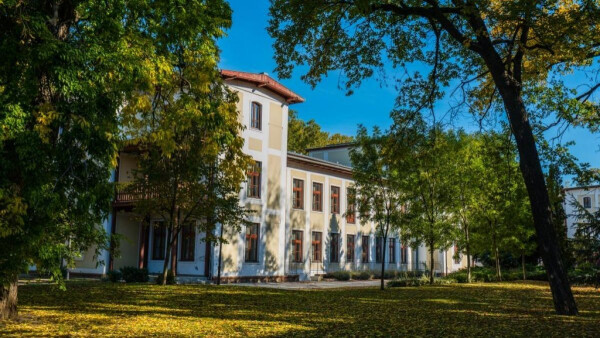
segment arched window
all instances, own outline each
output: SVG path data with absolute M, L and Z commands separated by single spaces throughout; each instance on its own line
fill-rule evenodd
M 251 128 L 259 130 L 261 130 L 262 124 L 262 107 L 259 103 L 255 102 L 252 102 L 251 111 Z
M 584 197 L 583 200 L 583 204 L 584 208 L 591 208 L 591 197 Z

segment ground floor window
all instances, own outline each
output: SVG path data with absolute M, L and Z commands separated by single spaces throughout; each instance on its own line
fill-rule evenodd
M 312 261 L 319 262 L 323 261 L 322 260 L 322 233 L 320 232 L 312 232 Z
M 303 254 L 302 255 L 303 247 L 303 232 L 298 230 L 294 230 L 293 233 L 292 246 L 293 244 L 293 262 L 297 263 L 302 262 Z
M 355 239 L 355 235 L 347 235 L 347 242 L 346 257 L 346 261 L 350 263 L 354 263 L 354 257 Z
M 376 263 L 381 263 L 383 260 L 383 237 L 376 237 Z
M 396 245 L 396 241 L 395 238 L 389 238 L 389 262 L 391 263 L 395 263 L 396 261 L 396 257 L 395 253 L 396 253 L 395 249 Z
M 339 263 L 339 250 L 340 252 L 339 244 L 339 233 L 331 233 L 330 250 L 330 262 L 335 263 Z
M 369 261 L 369 236 L 362 236 L 361 247 L 362 245 L 361 262 L 364 263 L 368 263 Z
M 458 245 L 455 244 L 454 247 L 454 263 L 456 264 L 460 264 L 461 261 L 460 254 L 459 250 Z
M 260 225 L 257 223 L 252 223 L 247 225 L 246 229 L 245 242 L 245 262 L 258 262 L 258 249 L 259 227 Z
M 165 256 L 166 246 L 165 248 L 167 230 L 163 222 L 154 222 L 153 234 L 152 239 L 152 260 L 164 260 Z
M 181 230 L 181 238 L 180 257 L 180 261 L 194 261 L 195 249 L 195 224 L 191 223 L 183 226 Z
M 401 248 L 401 263 L 403 264 L 407 264 L 408 248 L 407 244 L 404 242 L 403 241 Z

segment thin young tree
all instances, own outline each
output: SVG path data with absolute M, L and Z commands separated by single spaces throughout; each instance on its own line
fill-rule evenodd
M 361 84 L 362 80 L 375 74 L 385 74 L 384 60 L 389 59 L 392 67 L 403 67 L 402 78 L 395 81 L 400 93 L 408 91 L 433 101 L 443 98 L 442 92 L 452 83 L 459 83 L 459 102 L 470 103 L 469 109 L 483 117 L 503 112 L 508 119 L 519 152 L 520 170 L 526 184 L 537 236 L 553 297 L 555 309 L 558 314 L 577 315 L 577 308 L 562 260 L 553 225 L 551 209 L 533 128 L 532 120 L 551 125 L 558 120 L 595 129 L 599 126 L 600 116 L 593 94 L 600 86 L 591 78 L 583 89 L 569 88 L 561 75 L 578 67 L 597 69 L 593 60 L 600 56 L 600 45 L 597 22 L 600 17 L 600 7 L 597 2 L 559 0 L 540 3 L 535 1 L 467 0 L 347 0 L 333 1 L 311 0 L 273 0 L 270 11 L 271 17 L 268 30 L 275 40 L 277 70 L 282 78 L 290 76 L 295 65 L 308 65 L 304 80 L 314 86 L 330 71 L 340 69 L 348 93 Z M 406 64 L 420 64 L 419 68 L 407 69 Z M 408 103 L 400 99 L 397 103 L 401 106 Z M 411 107 L 418 111 L 422 107 Z
M 398 230 L 405 225 L 405 218 L 403 206 L 408 202 L 405 190 L 405 177 L 402 169 L 411 159 L 411 154 L 407 151 L 401 156 L 397 156 L 396 140 L 387 133 L 383 133 L 376 126 L 370 136 L 365 127 L 359 126 L 354 145 L 351 149 L 350 156 L 353 166 L 353 177 L 354 181 L 353 194 L 358 212 L 361 221 L 365 223 L 373 222 L 376 226 L 377 232 L 382 238 L 381 280 L 380 289 L 384 290 L 386 245 L 390 231 Z

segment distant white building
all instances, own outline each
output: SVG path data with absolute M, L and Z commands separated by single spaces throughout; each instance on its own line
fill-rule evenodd
M 568 237 L 573 239 L 576 229 L 577 223 L 581 221 L 576 216 L 577 211 L 573 204 L 576 201 L 589 211 L 593 213 L 598 211 L 600 207 L 600 185 L 592 185 L 594 186 L 564 188 L 565 196 L 564 206 L 567 217 L 566 224 Z

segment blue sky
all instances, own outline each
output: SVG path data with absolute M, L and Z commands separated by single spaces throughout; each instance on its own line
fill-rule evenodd
M 346 96 L 345 91 L 338 86 L 338 74 L 332 73 L 314 89 L 300 80 L 301 69 L 295 71 L 291 79 L 279 80 L 286 86 L 305 98 L 306 102 L 292 106 L 303 120 L 315 119 L 325 130 L 333 133 L 337 132 L 349 135 L 355 134 L 357 125 L 362 124 L 368 127 L 376 125 L 384 128 L 390 125 L 389 111 L 393 108 L 396 92 L 391 85 L 381 85 L 377 79 L 366 80 L 352 96 Z M 272 40 L 267 31 L 269 2 L 265 0 L 231 0 L 230 4 L 234 12 L 232 28 L 227 31 L 228 36 L 219 41 L 221 52 L 220 68 L 252 72 L 265 72 L 277 79 L 277 75 L 273 71 L 276 65 L 273 56 Z M 561 141 L 574 140 L 577 144 L 571 148 L 572 153 L 583 162 L 588 162 L 594 167 L 600 167 L 600 134 L 593 135 L 587 131 L 580 128 L 568 130 Z M 455 123 L 468 131 L 476 128 L 471 118 L 463 118 Z

